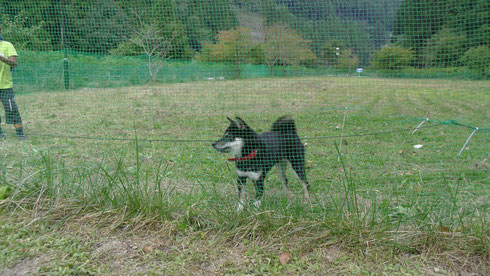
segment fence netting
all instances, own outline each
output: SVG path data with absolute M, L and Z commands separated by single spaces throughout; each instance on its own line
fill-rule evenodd
M 36 1 L 1 1 L 1 36 L 16 47 L 18 64 L 13 70 L 14 89 L 28 141 L 17 142 L 12 127 L 1 124 L 7 138 L 0 145 L 0 183 L 9 187 L 14 195 L 29 187 L 43 187 L 45 194 L 58 199 L 74 198 L 92 204 L 110 205 L 117 194 L 148 196 L 186 195 L 196 201 L 235 207 L 238 202 L 235 163 L 252 161 L 227 161 L 233 154 L 220 154 L 211 144 L 219 139 L 238 115 L 257 133 L 268 131 L 277 118 L 288 114 L 294 119 L 298 135 L 305 150 L 304 168 L 310 187 L 310 209 L 332 211 L 346 206 L 376 217 L 457 220 L 487 219 L 489 196 L 488 179 L 489 111 L 490 33 L 488 2 L 483 0 L 422 1 L 418 0 L 275 0 L 253 1 L 229 0 L 156 0 L 64 1 L 40 0 Z M 294 202 L 304 200 L 303 187 L 289 167 L 286 175 L 289 180 L 288 189 L 281 187 L 282 178 L 274 167 L 265 180 L 263 207 L 285 209 Z M 244 192 L 253 200 L 256 192 L 250 181 Z M 263 170 L 261 160 L 252 166 L 257 173 Z M 292 147 L 288 141 L 277 147 Z

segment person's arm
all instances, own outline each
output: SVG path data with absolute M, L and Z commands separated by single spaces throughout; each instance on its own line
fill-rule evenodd
M 13 67 L 17 66 L 17 61 L 16 56 L 11 56 L 7 58 L 5 56 L 1 55 L 0 56 L 0 60 L 10 66 Z

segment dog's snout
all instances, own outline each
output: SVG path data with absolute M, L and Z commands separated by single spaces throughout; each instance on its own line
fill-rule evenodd
M 218 146 L 220 143 L 219 139 L 218 141 L 213 142 L 212 145 L 214 149 L 219 150 L 219 146 Z

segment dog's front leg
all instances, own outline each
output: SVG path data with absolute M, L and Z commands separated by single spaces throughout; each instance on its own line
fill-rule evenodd
M 239 176 L 237 180 L 238 190 L 238 203 L 237 210 L 238 212 L 243 210 L 244 206 L 244 201 L 242 198 L 242 189 L 243 187 L 246 183 L 247 177 Z
M 254 206 L 258 208 L 261 206 L 261 200 L 263 195 L 264 189 L 264 181 L 265 177 L 262 175 L 258 180 L 254 181 L 256 194 L 256 201 L 254 202 Z

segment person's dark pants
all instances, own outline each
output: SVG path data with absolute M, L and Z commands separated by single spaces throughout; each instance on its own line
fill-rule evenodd
M 8 89 L 0 89 L 0 99 L 4 107 L 5 112 L 6 120 L 5 120 L 7 124 L 21 124 L 22 120 L 16 103 L 14 97 L 14 93 L 12 88 Z M 1 122 L 1 117 L 0 119 L 0 124 Z

